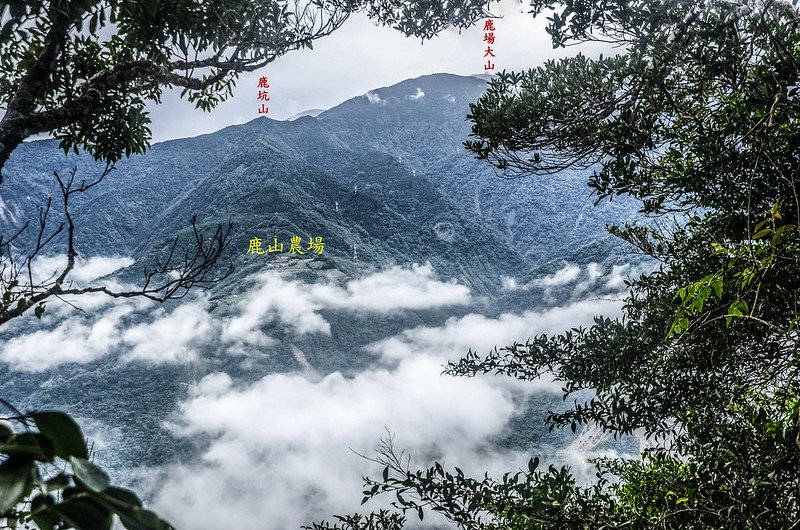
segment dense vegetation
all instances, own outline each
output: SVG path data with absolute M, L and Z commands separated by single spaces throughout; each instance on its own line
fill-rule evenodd
M 500 74 L 471 110 L 475 139 L 466 145 L 479 157 L 516 176 L 556 173 L 579 166 L 591 170 L 590 184 L 601 200 L 624 194 L 640 202 L 651 221 L 614 227 L 611 231 L 660 264 L 655 271 L 632 281 L 622 318 L 598 318 L 594 326 L 551 337 L 542 336 L 483 356 L 472 353 L 446 367 L 451 376 L 497 373 L 528 380 L 548 374 L 563 382 L 565 400 L 574 405 L 546 418 L 553 428 L 579 429 L 592 423 L 618 435 L 639 433 L 653 445 L 639 460 L 598 460 L 598 481 L 588 485 L 577 484 L 568 469 L 539 470 L 539 459 L 532 459 L 527 470 L 474 479 L 439 464 L 420 472 L 409 468 L 388 439 L 375 459 L 386 466 L 382 478 L 368 481 L 364 498 L 393 493 L 397 511 L 343 517 L 335 524 L 343 528 L 400 528 L 409 513 L 421 519 L 430 508 L 462 528 L 753 528 L 792 528 L 800 525 L 800 405 L 797 370 L 800 199 L 797 191 L 800 54 L 800 17 L 793 3 L 777 0 L 692 2 L 681 0 L 647 1 L 577 0 L 565 2 L 552 17 L 549 31 L 557 47 L 584 41 L 622 44 L 620 55 L 591 59 L 581 55 L 526 72 Z M 21 428 L 0 431 L 0 511 L 17 514 L 4 520 L 9 527 L 47 513 L 37 525 L 82 528 L 74 513 L 95 514 L 85 526 L 109 529 L 114 512 L 129 529 L 166 527 L 128 492 L 114 488 L 92 462 L 81 431 L 64 415 L 48 413 L 10 415 Z M 80 145 L 108 160 L 142 144 L 142 137 L 128 136 L 120 143 L 92 145 L 90 134 L 76 125 L 65 132 L 68 145 Z M 145 16 L 167 5 L 157 2 L 109 2 Z M 40 98 L 37 113 L 51 113 L 68 91 Z M 29 17 L 42 2 L 14 2 L 14 17 Z M 33 30 L 26 45 L 39 49 L 47 33 Z M 549 2 L 532 0 L 534 13 L 545 11 Z M 173 27 L 178 42 L 189 16 Z M 188 10 L 214 3 L 173 3 Z M 35 490 L 35 503 L 16 504 Z M 156 46 L 148 60 L 164 60 Z
M 231 266 L 218 273 L 217 265 L 230 240 L 231 224 L 220 224 L 208 234 L 198 229 L 193 216 L 188 249 L 179 248 L 177 239 L 145 274 L 142 290 L 116 292 L 102 285 L 74 288 L 69 277 L 76 264 L 75 224 L 69 208 L 84 194 L 101 183 L 119 160 L 147 150 L 150 140 L 146 102 L 159 102 L 164 88 L 178 87 L 197 107 L 208 111 L 230 94 L 239 74 L 259 69 L 289 51 L 312 47 L 312 42 L 337 30 L 353 12 L 366 12 L 373 20 L 424 39 L 452 25 L 466 27 L 485 14 L 485 1 L 436 2 L 358 1 L 346 0 L 299 2 L 236 0 L 203 1 L 117 0 L 15 0 L 0 3 L 0 103 L 4 111 L 0 124 L 0 172 L 23 140 L 42 133 L 55 137 L 64 151 L 85 152 L 101 163 L 101 171 L 78 175 L 77 168 L 49 168 L 47 174 L 55 174 L 57 206 L 52 205 L 52 197 L 40 197 L 45 202 L 32 216 L 28 210 L 19 230 L 0 233 L 0 325 L 31 312 L 40 319 L 49 301 L 60 296 L 101 292 L 114 297 L 146 297 L 161 302 L 184 297 L 192 288 L 212 285 L 232 272 Z M 88 460 L 90 455 L 81 431 L 67 415 L 55 412 L 21 413 L 5 402 L 0 420 L 0 524 L 13 528 L 35 524 L 40 528 L 111 528 L 115 514 L 128 529 L 165 528 L 169 525 L 145 510 L 133 493 L 111 487 L 105 473 Z M 53 249 L 48 245 L 62 238 L 68 264 L 43 282 L 33 279 L 33 260 Z M 34 233 L 27 248 L 20 249 L 21 235 L 31 226 Z M 60 223 L 50 215 L 56 209 L 62 212 Z M 31 183 L 26 191 L 42 187 Z
M 650 221 L 613 227 L 612 232 L 661 264 L 654 272 L 631 281 L 622 318 L 597 318 L 594 326 L 551 337 L 540 336 L 483 356 L 472 353 L 446 367 L 455 377 L 494 372 L 529 381 L 548 374 L 563 382 L 564 399 L 573 406 L 546 419 L 552 428 L 579 429 L 592 423 L 616 435 L 639 433 L 652 445 L 638 460 L 600 459 L 595 483 L 579 485 L 567 469 L 538 470 L 539 459 L 532 459 L 528 470 L 475 479 L 438 464 L 426 470 L 409 469 L 388 440 L 375 459 L 386 467 L 381 479 L 367 481 L 365 499 L 392 492 L 398 512 L 340 518 L 340 528 L 392 528 L 401 526 L 408 511 L 423 518 L 426 508 L 441 514 L 461 528 L 753 528 L 796 528 L 800 523 L 800 410 L 797 345 L 800 250 L 799 148 L 800 17 L 793 1 L 565 1 L 550 19 L 548 30 L 556 47 L 581 42 L 609 42 L 623 46 L 617 56 L 593 59 L 580 55 L 525 72 L 500 74 L 470 111 L 475 139 L 466 144 L 477 156 L 514 175 L 554 174 L 575 166 L 592 170 L 589 182 L 600 200 L 623 194 L 637 199 Z M 547 9 L 549 2 L 532 1 L 535 14 Z
M 365 346 L 417 326 L 441 326 L 450 318 L 473 312 L 489 315 L 543 309 L 547 302 L 525 290 L 498 293 L 502 276 L 516 276 L 536 265 L 529 279 L 553 274 L 567 262 L 583 266 L 599 261 L 607 271 L 622 257 L 603 245 L 581 246 L 603 234 L 603 223 L 625 219 L 633 209 L 622 201 L 592 210 L 580 174 L 563 175 L 543 190 L 532 180 L 503 181 L 492 178 L 492 170 L 459 146 L 470 129 L 463 116 L 488 85 L 482 79 L 437 73 L 374 90 L 387 104 L 372 105 L 365 96 L 356 97 L 314 118 L 285 122 L 262 118 L 208 135 L 156 144 L 146 153 L 118 162 L 109 181 L 92 189 L 72 207 L 80 253 L 85 257 L 117 251 L 138 260 L 115 278 L 138 282 L 148 256 L 161 256 L 176 234 L 189 229 L 187 219 L 197 210 L 206 225 L 232 219 L 236 227 L 227 251 L 237 271 L 211 289 L 211 311 L 218 323 L 237 314 L 242 293 L 256 286 L 251 276 L 273 266 L 274 258 L 244 254 L 251 235 L 290 234 L 318 230 L 328 244 L 323 255 L 314 257 L 319 272 L 306 267 L 305 259 L 290 260 L 280 271 L 301 282 L 319 282 L 334 268 L 354 279 L 389 263 L 430 262 L 440 279 L 455 278 L 482 298 L 473 305 L 385 314 L 325 313 L 333 333 L 299 335 L 279 321 L 263 323 L 261 330 L 280 342 L 247 369 L 233 363 L 225 345 L 216 340 L 197 348 L 198 363 L 157 366 L 123 360 L 129 348 L 122 344 L 108 347 L 100 358 L 80 363 L 64 362 L 34 373 L 11 362 L 0 363 L 2 395 L 21 409 L 53 409 L 73 414 L 93 439 L 92 422 L 101 422 L 115 439 L 97 450 L 97 461 L 119 484 L 137 490 L 147 502 L 152 491 L 133 483 L 131 470 L 196 460 L 198 451 L 163 428 L 163 424 L 186 397 L 186 384 L 220 369 L 237 381 L 254 382 L 267 375 L 298 369 L 291 347 L 298 346 L 319 373 L 357 374 L 375 362 L 375 356 L 363 354 Z M 9 219 L 0 219 L 0 232 L 33 209 L 46 194 L 50 168 L 77 166 L 80 173 L 96 170 L 90 156 L 59 153 L 56 140 L 23 143 L 8 162 L 1 193 Z M 63 324 L 54 310 L 38 321 L 30 315 L 1 330 L 9 351 L 17 336 L 49 332 Z M 518 447 L 536 446 L 544 438 L 563 440 L 567 434 L 551 437 L 533 413 L 516 424 L 508 441 Z M 566 223 L 572 229 L 555 245 L 547 246 L 553 229 Z M 148 311 L 127 317 L 123 329 L 151 320 Z M 561 405 L 549 396 L 528 406 L 535 411 Z M 566 303 L 576 288 L 571 282 L 550 303 Z M 446 223 L 455 227 L 449 239 L 439 238 L 432 228 Z M 92 325 L 99 316 L 88 313 L 68 320 Z M 419 88 L 427 95 L 417 101 L 405 98 Z M 579 224 L 571 213 L 587 206 Z M 435 122 L 444 132 L 425 136 Z M 353 262 L 352 244 L 358 244 L 359 262 Z M 517 212 L 514 224 L 508 224 L 508 212 Z M 265 156 L 275 150 L 284 155 Z

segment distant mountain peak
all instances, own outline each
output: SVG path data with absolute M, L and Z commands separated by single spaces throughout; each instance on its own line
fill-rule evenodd
M 294 115 L 285 121 L 293 121 L 302 117 L 316 117 L 327 109 L 309 109 Z
M 489 82 L 493 78 L 493 74 L 479 73 L 478 74 L 474 74 L 470 76 L 479 79 Z
M 422 112 L 429 115 L 438 111 L 442 104 L 449 108 L 448 112 L 463 108 L 466 110 L 466 103 L 474 101 L 486 88 L 485 79 L 449 73 L 434 73 L 400 81 L 392 85 L 374 88 L 331 108 L 318 116 L 322 120 L 351 117 L 354 113 L 371 112 L 370 109 L 392 113 L 402 109 L 411 112 Z

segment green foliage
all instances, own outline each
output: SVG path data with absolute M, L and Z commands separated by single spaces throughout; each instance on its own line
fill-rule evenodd
M 382 510 L 366 515 L 356 514 L 345 516 L 335 516 L 336 523 L 315 523 L 311 526 L 307 526 L 301 527 L 305 530 L 401 530 L 405 522 L 405 517 L 397 513 L 394 513 L 387 510 Z
M 368 480 L 368 497 L 385 493 L 402 494 L 398 509 L 430 508 L 463 528 L 676 528 L 797 528 L 800 524 L 800 450 L 797 307 L 800 296 L 800 196 L 797 171 L 799 160 L 800 15 L 794 2 L 564 1 L 551 16 L 548 30 L 555 46 L 591 41 L 609 41 L 620 46 L 618 55 L 593 59 L 581 55 L 551 62 L 528 72 L 498 74 L 484 96 L 470 107 L 474 138 L 465 146 L 510 176 L 556 174 L 566 168 L 583 167 L 592 172 L 588 182 L 600 201 L 623 194 L 639 201 L 645 222 L 614 227 L 610 230 L 659 263 L 655 271 L 631 280 L 621 319 L 595 318 L 595 325 L 554 336 L 540 336 L 481 356 L 473 352 L 447 366 L 447 373 L 461 377 L 493 372 L 531 381 L 545 375 L 562 383 L 567 409 L 547 416 L 550 428 L 596 427 L 616 435 L 640 434 L 651 447 L 639 460 L 603 459 L 597 461 L 597 481 L 584 487 L 575 484 L 566 468 L 539 475 L 533 469 L 498 479 L 472 479 L 434 467 L 422 472 L 405 468 L 385 450 L 381 458 L 391 469 L 380 481 Z M 533 0 L 534 14 L 548 9 L 550 2 Z
M 713 241 L 711 255 L 726 258 L 728 262 L 717 271 L 692 284 L 678 290 L 676 298 L 682 300 L 669 334 L 679 334 L 689 328 L 689 317 L 699 317 L 698 326 L 724 315 L 727 327 L 736 318 L 752 319 L 775 329 L 775 325 L 761 319 L 754 313 L 759 300 L 760 292 L 765 281 L 771 281 L 771 272 L 782 265 L 800 262 L 800 249 L 793 234 L 798 226 L 790 223 L 784 223 L 776 202 L 771 209 L 760 214 L 761 219 L 752 228 L 753 235 L 740 242 L 724 244 Z M 717 299 L 723 302 L 723 285 L 727 285 L 732 293 L 725 302 L 714 310 L 703 311 L 703 306 L 712 294 Z M 789 333 L 794 329 L 796 318 L 793 318 L 785 331 Z
M 41 530 L 82 530 L 111 529 L 115 515 L 126 529 L 133 530 L 171 530 L 171 526 L 152 512 L 144 508 L 140 499 L 132 491 L 112 486 L 106 472 L 89 460 L 90 452 L 81 429 L 71 417 L 61 412 L 43 411 L 0 419 L 7 423 L 0 423 L 0 524 L 0 528 L 31 528 L 31 523 Z M 10 424 L 17 424 L 21 429 L 13 430 Z

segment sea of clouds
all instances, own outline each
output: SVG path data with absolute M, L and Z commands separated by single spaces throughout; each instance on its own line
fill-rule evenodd
M 0 345 L 0 361 L 16 371 L 44 372 L 68 363 L 85 363 L 108 357 L 108 362 L 141 363 L 153 370 L 164 364 L 196 363 L 201 350 L 211 345 L 236 358 L 273 347 L 277 341 L 265 331 L 265 325 L 278 323 L 299 336 L 330 335 L 335 324 L 322 316 L 338 311 L 378 314 L 460 306 L 462 312 L 439 325 L 415 326 L 367 345 L 366 349 L 376 360 L 369 368 L 349 378 L 337 372 L 321 376 L 301 371 L 270 374 L 254 382 L 240 382 L 224 370 L 205 374 L 190 390 L 163 425 L 178 438 L 206 440 L 202 450 L 192 461 L 136 471 L 151 494 L 153 507 L 179 528 L 197 530 L 227 528 L 262 530 L 296 528 L 311 521 L 359 509 L 363 474 L 379 475 L 380 469 L 359 455 L 371 455 L 380 438 L 394 432 L 396 446 L 412 456 L 412 465 L 427 466 L 435 459 L 477 475 L 520 469 L 534 455 L 515 449 L 501 449 L 495 442 L 535 393 L 559 394 L 561 385 L 551 381 L 522 382 L 503 377 L 454 378 L 442 375 L 442 364 L 472 350 L 482 352 L 536 335 L 591 325 L 596 314 L 615 316 L 622 310 L 619 296 L 590 297 L 538 311 L 510 312 L 491 317 L 462 311 L 473 302 L 473 295 L 465 285 L 439 279 L 429 265 L 392 268 L 342 284 L 323 281 L 308 285 L 272 271 L 252 277 L 253 288 L 238 298 L 235 312 L 223 318 L 212 316 L 209 299 L 202 295 L 167 310 L 140 299 L 113 300 L 101 295 L 89 295 L 47 308 L 41 329 L 12 336 Z M 543 296 L 555 286 L 589 281 L 619 294 L 624 269 L 603 270 L 597 263 L 584 267 L 566 264 L 562 270 L 524 285 L 535 296 Z M 597 455 L 604 439 L 603 434 L 587 429 L 555 457 L 583 474 L 591 471 L 585 459 Z M 86 284 L 130 263 L 127 258 L 95 258 L 80 262 L 75 281 Z M 510 278 L 506 283 L 509 289 L 521 288 Z M 43 270 L 54 267 L 55 263 L 41 263 Z

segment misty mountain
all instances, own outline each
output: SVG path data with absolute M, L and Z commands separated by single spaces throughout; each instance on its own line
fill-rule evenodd
M 325 109 L 309 109 L 296 114 L 287 119 L 287 121 L 293 121 L 299 118 L 308 116 L 309 117 L 315 117 L 325 111 Z
M 401 82 L 351 99 L 318 115 L 284 122 L 263 118 L 206 135 L 156 144 L 147 154 L 120 161 L 106 181 L 74 204 L 79 252 L 84 255 L 119 254 L 140 258 L 163 249 L 176 234 L 185 233 L 192 215 L 196 213 L 205 227 L 231 219 L 237 224 L 230 253 L 243 275 L 271 264 L 262 256 L 246 256 L 247 242 L 256 236 L 269 241 L 276 236 L 287 244 L 290 235 L 321 236 L 326 240 L 325 266 L 350 271 L 396 263 L 429 262 L 443 275 L 459 279 L 482 290 L 496 290 L 500 276 L 516 276 L 549 261 L 567 256 L 575 249 L 605 235 L 603 225 L 630 217 L 635 208 L 619 200 L 594 207 L 582 173 L 568 173 L 541 179 L 503 180 L 484 163 L 476 160 L 461 145 L 469 136 L 468 104 L 476 100 L 485 88 L 485 80 L 447 74 L 435 74 Z M 21 146 L 9 162 L 0 195 L 0 221 L 4 233 L 10 233 L 55 191 L 52 173 L 77 168 L 78 178 L 90 180 L 102 169 L 85 155 L 64 156 L 54 141 L 37 141 Z
M 176 236 L 191 238 L 190 220 L 195 213 L 204 230 L 232 220 L 235 226 L 227 256 L 236 264 L 236 273 L 215 287 L 207 305 L 171 303 L 139 315 L 130 304 L 77 315 L 62 331 L 59 313 L 46 312 L 42 322 L 24 318 L 2 333 L 18 352 L 55 348 L 54 358 L 78 344 L 80 352 L 51 368 L 14 367 L 7 350 L 0 371 L 4 394 L 19 405 L 63 408 L 115 434 L 102 458 L 112 469 L 123 470 L 137 464 L 158 465 L 195 455 L 205 442 L 179 444 L 162 428 L 190 388 L 208 374 L 224 372 L 238 384 L 255 384 L 271 374 L 303 371 L 318 378 L 336 372 L 357 378 L 399 346 L 417 352 L 416 334 L 438 334 L 452 326 L 464 329 L 444 338 L 438 356 L 464 354 L 472 322 L 495 328 L 548 331 L 548 318 L 533 311 L 580 299 L 593 289 L 616 289 L 612 268 L 620 261 L 618 245 L 607 236 L 603 225 L 630 218 L 636 208 L 618 199 L 595 208 L 581 172 L 540 179 L 504 180 L 462 148 L 469 134 L 468 107 L 485 90 L 485 79 L 437 73 L 377 89 L 321 113 L 283 122 L 260 118 L 210 134 L 155 144 L 146 154 L 121 160 L 103 183 L 76 199 L 72 206 L 81 256 L 131 256 L 135 261 L 118 277 L 135 281 L 148 261 L 162 255 Z M 0 193 L 0 231 L 8 235 L 25 224 L 56 190 L 53 172 L 65 175 L 75 169 L 77 181 L 95 179 L 103 167 L 84 154 L 64 154 L 53 140 L 26 142 L 7 163 Z M 418 304 L 406 299 L 387 310 L 372 307 L 391 291 L 394 276 L 446 293 L 467 286 L 471 297 L 445 304 Z M 265 248 L 276 237 L 288 250 L 290 236 L 324 238 L 323 254 L 248 255 L 248 242 L 261 237 Z M 514 431 L 497 435 L 504 445 L 519 445 L 522 431 L 527 443 L 558 444 L 537 421 L 519 421 Z M 258 324 L 247 332 L 263 341 L 226 342 L 225 334 L 249 318 Z M 561 407 L 559 396 L 547 393 L 530 397 L 531 408 Z M 359 287 L 359 278 L 378 278 L 389 269 L 391 285 Z M 255 312 L 259 298 L 269 298 L 280 318 Z M 36 237 L 31 225 L 17 243 L 22 248 Z M 51 229 L 61 221 L 59 204 L 54 198 Z M 579 313 L 588 322 L 595 313 L 591 304 Z M 431 265 L 431 269 L 399 270 L 414 263 Z M 155 353 L 147 349 L 148 341 L 163 348 Z M 312 324 L 314 333 L 299 328 Z

